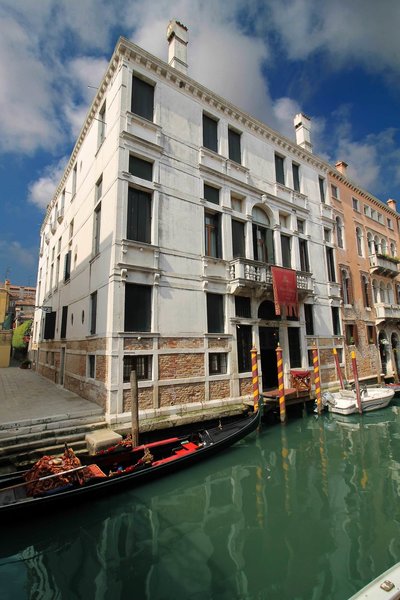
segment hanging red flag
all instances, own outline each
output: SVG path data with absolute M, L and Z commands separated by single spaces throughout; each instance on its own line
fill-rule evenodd
M 271 269 L 274 296 L 275 310 L 276 315 L 280 315 L 282 307 L 286 306 L 286 316 L 299 316 L 299 310 L 297 284 L 297 275 L 295 270 L 281 267 L 272 266 Z

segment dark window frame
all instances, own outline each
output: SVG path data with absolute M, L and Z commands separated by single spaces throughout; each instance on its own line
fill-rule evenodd
M 209 352 L 209 376 L 224 374 L 228 373 L 227 372 L 227 352 Z
M 203 192 L 204 199 L 208 202 L 218 205 L 220 204 L 220 189 L 211 185 L 204 183 Z
M 131 112 L 147 120 L 152 122 L 154 118 L 154 94 L 155 86 L 145 81 L 141 78 L 133 74 L 132 79 Z
M 276 182 L 280 184 L 285 186 L 286 185 L 285 180 L 285 157 L 279 154 L 275 153 L 274 157 L 275 163 L 275 176 Z
M 242 160 L 241 155 L 242 150 L 241 149 L 241 133 L 230 127 L 228 127 L 228 153 L 229 159 L 241 165 Z
M 205 248 L 205 255 L 214 258 L 222 258 L 221 229 L 221 213 L 214 213 L 206 210 L 204 217 Z
M 232 246 L 233 258 L 245 258 L 246 254 L 245 249 L 245 223 L 236 219 L 231 219 L 232 241 Z
M 250 372 L 252 367 L 251 362 L 252 334 L 252 327 L 249 325 L 237 325 L 237 345 L 238 365 L 238 369 L 239 373 Z
M 95 292 L 91 293 L 90 296 L 90 335 L 94 335 L 96 334 L 97 322 L 97 317 L 98 295 L 96 290 Z
M 127 213 L 127 221 L 126 236 L 128 240 L 151 244 L 152 209 L 152 193 L 135 187 L 129 187 L 128 190 Z
M 152 369 L 153 359 L 152 355 L 124 355 L 123 360 L 123 382 L 125 383 L 130 382 L 130 374 L 132 370 L 136 370 L 137 380 L 147 380 L 147 381 L 152 379 Z
M 132 283 L 126 283 L 125 288 L 124 332 L 147 332 L 151 331 L 152 307 L 152 286 Z
M 203 147 L 218 153 L 218 120 L 204 113 L 202 119 L 203 133 Z
M 207 292 L 206 296 L 207 314 L 207 333 L 224 333 L 225 329 L 224 306 L 224 295 Z
M 129 173 L 134 176 L 148 181 L 153 181 L 153 169 L 154 163 L 151 161 L 142 158 L 132 154 L 129 154 Z

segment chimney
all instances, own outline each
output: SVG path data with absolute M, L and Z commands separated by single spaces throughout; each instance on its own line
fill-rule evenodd
M 312 146 L 310 133 L 311 131 L 311 121 L 309 117 L 302 113 L 300 113 L 295 116 L 294 120 L 294 124 L 296 135 L 296 143 L 303 148 L 308 151 L 312 153 Z
M 396 200 L 392 199 L 388 199 L 387 202 L 388 207 L 394 211 L 396 211 L 397 213 L 397 209 Z
M 186 75 L 188 71 L 187 58 L 188 28 L 176 20 L 171 20 L 168 25 L 167 30 L 167 40 L 169 45 L 168 56 L 168 64 Z
M 342 161 L 338 161 L 335 165 L 336 169 L 343 175 L 346 176 L 347 174 L 347 169 L 348 165 L 346 162 Z

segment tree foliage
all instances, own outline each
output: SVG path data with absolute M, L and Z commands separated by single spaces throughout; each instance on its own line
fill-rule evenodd
M 32 324 L 32 320 L 27 320 L 13 330 L 12 345 L 13 349 L 23 349 L 27 347 L 27 343 L 24 339 L 25 336 L 28 335 Z

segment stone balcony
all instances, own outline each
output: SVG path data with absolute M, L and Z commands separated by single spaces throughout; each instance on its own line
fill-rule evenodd
M 379 303 L 374 305 L 375 310 L 376 314 L 376 319 L 380 321 L 395 320 L 400 320 L 400 305 L 383 303 Z
M 373 254 L 369 256 L 370 268 L 370 273 L 375 274 L 384 275 L 388 277 L 393 278 L 399 274 L 399 270 L 398 266 L 399 262 L 397 258 L 385 256 L 380 254 Z
M 272 280 L 271 265 L 257 261 L 241 258 L 233 259 L 229 264 L 229 275 L 231 287 L 231 293 L 236 294 L 244 293 L 250 289 L 272 288 Z M 297 289 L 300 294 L 305 295 L 313 293 L 313 282 L 311 274 L 297 270 Z

